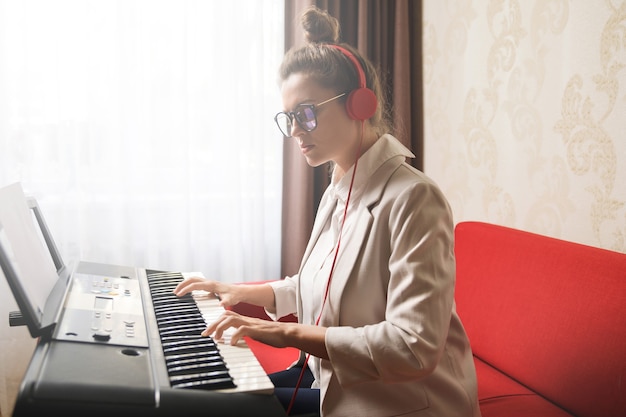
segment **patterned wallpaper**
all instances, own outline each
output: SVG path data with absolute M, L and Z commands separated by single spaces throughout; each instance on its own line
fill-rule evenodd
M 457 222 L 468 220 L 485 221 L 626 253 L 626 0 L 424 0 L 424 20 L 425 172 L 437 182 L 449 198 Z

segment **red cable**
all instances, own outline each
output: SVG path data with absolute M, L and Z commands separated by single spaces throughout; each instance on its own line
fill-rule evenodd
M 346 220 L 348 208 L 350 200 L 356 173 L 358 162 L 360 155 L 362 146 L 364 131 L 364 119 L 361 122 L 361 137 L 355 160 L 354 167 L 344 210 L 343 217 L 338 237 L 337 245 L 326 286 L 323 300 L 319 315 L 316 320 L 315 325 L 319 325 L 323 309 L 325 305 L 328 296 L 330 285 L 339 251 L 343 229 Z M 301 383 L 308 361 L 310 357 L 310 353 L 307 353 L 296 385 L 286 412 L 288 416 L 295 402 L 295 399 Z

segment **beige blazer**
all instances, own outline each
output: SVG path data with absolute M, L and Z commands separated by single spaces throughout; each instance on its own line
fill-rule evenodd
M 451 211 L 445 198 L 435 184 L 422 173 L 404 162 L 404 158 L 389 158 L 370 178 L 358 203 L 354 228 L 343 237 L 327 303 L 322 314 L 320 325 L 327 326 L 326 345 L 331 360 L 321 360 L 320 390 L 322 416 L 396 416 L 479 417 L 476 378 L 470 346 L 454 305 L 455 264 L 453 242 L 453 223 Z M 275 287 L 278 308 L 284 295 L 296 296 L 297 314 L 302 317 L 297 276 Z M 311 237 L 303 258 L 303 266 L 328 218 L 321 213 L 315 222 Z M 319 206 L 325 206 L 326 193 Z

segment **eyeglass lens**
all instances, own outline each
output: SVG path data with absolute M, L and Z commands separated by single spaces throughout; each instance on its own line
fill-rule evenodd
M 291 113 L 282 112 L 276 115 L 275 120 L 284 136 L 291 137 L 291 134 L 293 126 L 293 122 L 292 118 L 294 118 L 301 128 L 309 132 L 316 128 L 317 122 L 313 105 L 300 105 Z

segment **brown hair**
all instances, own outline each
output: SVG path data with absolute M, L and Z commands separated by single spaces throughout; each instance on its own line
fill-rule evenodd
M 338 93 L 349 92 L 359 87 L 359 77 L 358 72 L 353 63 L 339 50 L 328 46 L 328 44 L 336 44 L 350 51 L 360 63 L 366 78 L 366 86 L 375 93 L 378 103 L 377 111 L 369 120 L 370 124 L 376 129 L 379 135 L 389 131 L 389 124 L 385 116 L 385 103 L 380 81 L 374 67 L 368 60 L 361 56 L 357 50 L 349 45 L 342 43 L 338 43 L 340 30 L 338 20 L 326 12 L 316 7 L 312 6 L 301 15 L 301 23 L 307 43 L 303 47 L 290 49 L 285 56 L 279 70 L 280 82 L 284 81 L 293 73 L 303 73 L 310 76 L 323 87 L 331 89 Z

